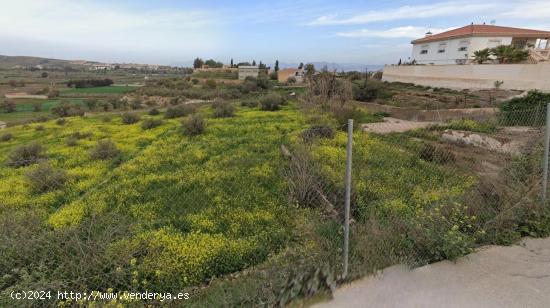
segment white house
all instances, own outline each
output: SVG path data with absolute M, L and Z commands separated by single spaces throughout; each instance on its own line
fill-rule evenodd
M 550 45 L 548 41 L 550 37 L 550 31 L 546 31 L 506 27 L 491 25 L 480 25 L 472 24 L 467 26 L 436 34 L 428 32 L 424 38 L 417 39 L 411 42 L 413 46 L 411 61 L 415 61 L 418 64 L 431 64 L 435 65 L 454 64 L 466 64 L 472 59 L 475 51 L 481 50 L 487 48 L 493 48 L 500 45 L 513 45 L 520 48 L 530 49 L 532 58 L 538 61 L 550 60 Z

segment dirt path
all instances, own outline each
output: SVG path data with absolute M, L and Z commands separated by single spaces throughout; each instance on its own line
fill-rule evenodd
M 528 238 L 513 246 L 490 246 L 479 249 L 478 251 L 460 259 L 455 263 L 448 261 L 439 262 L 411 270 L 402 265 L 387 268 L 377 275 L 368 277 L 345 286 L 337 290 L 332 301 L 315 306 L 318 307 L 459 307 L 550 307 L 550 238 L 540 239 L 532 239 Z
M 384 134 L 396 132 L 404 132 L 437 124 L 437 122 L 425 122 L 411 121 L 393 118 L 389 117 L 385 117 L 383 122 L 372 123 L 366 124 L 362 124 L 361 127 L 363 131 L 368 132 Z

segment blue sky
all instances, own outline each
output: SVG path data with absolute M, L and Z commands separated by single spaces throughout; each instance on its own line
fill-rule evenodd
M 254 1 L 250 0 L 224 1 L 219 0 L 185 1 L 159 0 L 155 1 L 19 0 L 0 0 L 0 54 L 40 56 L 67 59 L 84 59 L 111 62 L 130 62 L 168 64 L 187 62 L 197 56 L 216 59 L 227 62 L 233 57 L 237 62 L 254 60 L 271 64 L 276 58 L 283 62 L 298 62 L 321 61 L 347 63 L 380 64 L 397 62 L 399 58 L 406 59 L 410 53 L 410 40 L 422 36 L 429 28 L 433 33 L 472 23 L 480 23 L 495 20 L 497 25 L 501 25 L 550 30 L 550 0 L 424 1 L 351 1 L 304 0 Z

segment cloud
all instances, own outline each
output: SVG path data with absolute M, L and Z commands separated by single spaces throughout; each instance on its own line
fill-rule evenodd
M 537 19 L 550 18 L 550 2 L 546 0 L 542 1 L 520 1 L 512 6 L 511 8 L 501 13 L 502 16 L 510 18 L 527 19 Z
M 434 33 L 438 33 L 446 31 L 450 29 L 436 29 L 423 27 L 411 26 L 405 26 L 401 27 L 397 27 L 384 30 L 380 30 L 362 29 L 349 31 L 345 32 L 340 32 L 336 35 L 342 37 L 357 38 L 419 38 L 424 36 L 426 32 L 430 31 Z
M 396 8 L 373 11 L 368 11 L 362 14 L 355 15 L 345 18 L 339 18 L 335 15 L 328 15 L 320 16 L 307 24 L 312 26 L 327 25 L 341 25 L 364 24 L 376 22 L 409 19 L 417 19 L 444 16 L 455 16 L 458 14 L 463 15 L 482 12 L 485 13 L 489 10 L 495 9 L 499 6 L 495 3 L 490 2 L 482 3 L 441 2 L 428 5 L 407 6 L 403 6 Z
M 7 1 L 0 0 L 0 39 L 15 38 L 25 41 L 48 42 L 52 44 L 57 44 L 62 48 L 72 48 L 76 49 L 87 48 L 96 50 L 101 49 L 105 51 L 147 54 L 165 54 L 174 53 L 177 49 L 189 52 L 204 50 L 215 47 L 220 37 L 216 30 L 216 14 L 209 11 L 176 9 L 146 10 L 139 10 L 114 2 L 107 3 L 103 2 L 60 0 L 36 1 L 27 0 Z M 0 43 L 0 53 L 2 47 Z

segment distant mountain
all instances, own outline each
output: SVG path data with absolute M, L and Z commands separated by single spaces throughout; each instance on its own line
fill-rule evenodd
M 17 66 L 26 67 L 33 67 L 38 65 L 47 66 L 60 66 L 71 65 L 72 61 L 56 59 L 42 58 L 38 57 L 20 56 L 8 56 L 0 55 L 0 68 L 9 69 Z

